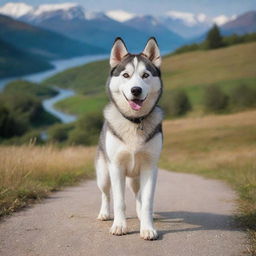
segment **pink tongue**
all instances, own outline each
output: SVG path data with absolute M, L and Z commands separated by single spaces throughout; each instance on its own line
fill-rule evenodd
M 142 101 L 137 100 L 135 101 L 129 101 L 129 105 L 130 105 L 132 109 L 137 111 L 141 109 L 142 105 Z

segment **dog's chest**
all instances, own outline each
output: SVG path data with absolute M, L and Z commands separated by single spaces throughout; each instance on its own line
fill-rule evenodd
M 118 138 L 109 131 L 107 134 L 106 146 L 108 154 L 110 161 L 120 167 L 125 169 L 126 175 L 130 177 L 135 177 L 139 175 L 141 168 L 146 167 L 152 160 L 152 155 L 151 151 L 153 151 L 151 144 L 145 143 L 145 139 L 148 132 L 146 128 L 140 129 L 137 124 L 135 125 L 121 125 L 121 123 L 117 132 L 119 132 L 120 138 Z

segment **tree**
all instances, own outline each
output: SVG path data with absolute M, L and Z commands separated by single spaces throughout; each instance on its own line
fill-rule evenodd
M 223 38 L 222 37 L 219 29 L 217 25 L 215 23 L 214 25 L 209 31 L 207 35 L 206 41 L 206 45 L 207 49 L 214 49 L 219 48 L 224 46 L 223 42 Z

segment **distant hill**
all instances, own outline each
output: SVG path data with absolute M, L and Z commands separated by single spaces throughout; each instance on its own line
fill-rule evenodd
M 242 34 L 251 33 L 256 32 L 256 11 L 251 11 L 239 16 L 234 20 L 226 23 L 221 27 L 221 29 L 222 33 L 226 35 L 237 34 L 241 35 Z
M 46 59 L 58 59 L 84 55 L 91 54 L 103 53 L 105 51 L 97 47 L 91 46 L 85 43 L 76 41 L 59 34 L 24 23 L 25 22 L 18 21 L 4 15 L 0 15 L 0 38 L 11 44 L 29 52 L 32 54 L 35 54 L 42 57 Z
M 14 76 L 18 76 L 31 73 L 42 71 L 53 68 L 53 66 L 40 58 L 39 57 L 16 48 L 10 44 L 0 39 L 0 78 L 2 78 Z

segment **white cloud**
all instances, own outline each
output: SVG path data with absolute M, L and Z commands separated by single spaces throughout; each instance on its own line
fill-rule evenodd
M 124 22 L 134 17 L 135 16 L 136 16 L 135 14 L 131 13 L 121 10 L 112 10 L 107 12 L 106 11 L 106 15 L 112 19 L 113 19 L 120 22 Z

